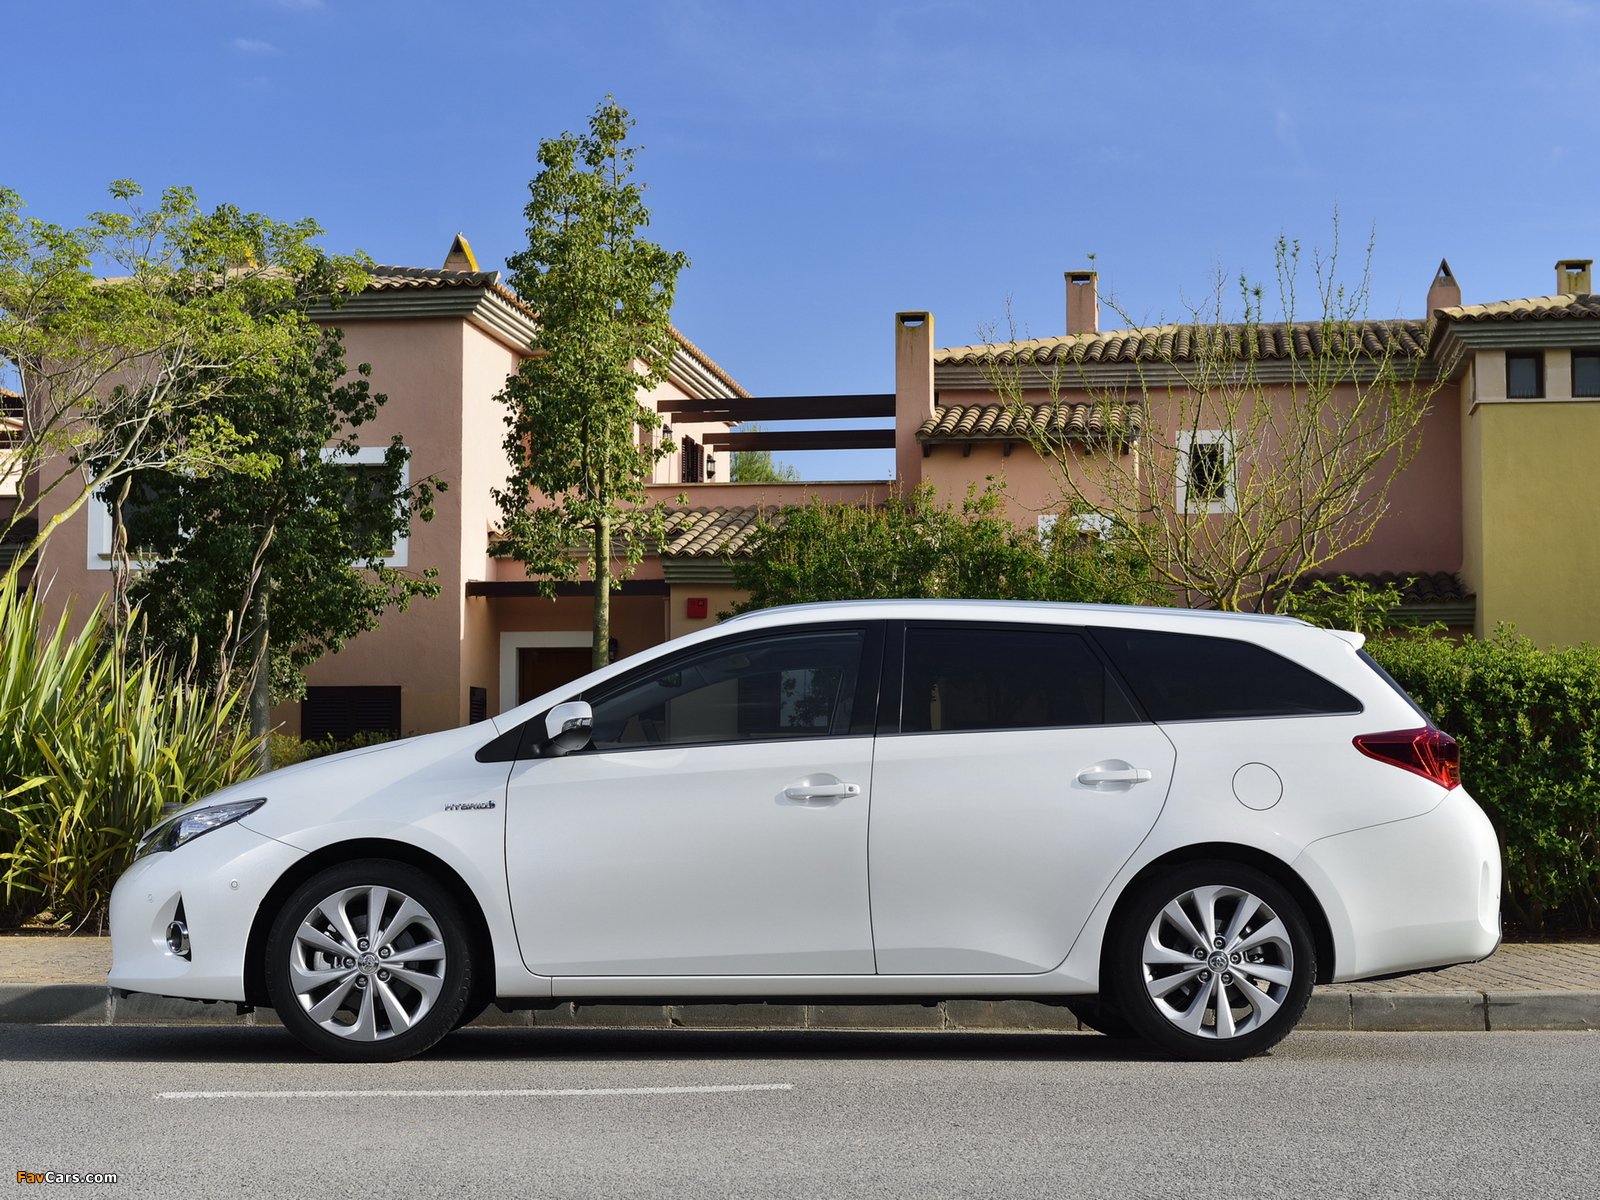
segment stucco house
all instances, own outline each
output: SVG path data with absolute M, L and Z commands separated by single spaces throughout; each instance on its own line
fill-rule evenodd
M 843 396 L 753 397 L 681 333 L 667 383 L 639 398 L 663 417 L 680 451 L 658 464 L 651 493 L 672 508 L 668 535 L 613 598 L 612 631 L 621 656 L 706 625 L 736 597 L 730 567 L 763 512 L 813 498 L 869 505 L 923 481 L 952 502 L 991 474 L 1005 481 L 1016 521 L 1029 524 L 1061 505 L 1058 483 L 1017 423 L 1025 418 L 1054 424 L 1083 454 L 1140 453 L 1141 405 L 1107 400 L 1159 366 L 1158 342 L 1171 328 L 1101 330 L 1094 272 L 1067 273 L 1065 333 L 1015 344 L 939 348 L 932 313 L 906 312 L 894 316 L 894 391 Z M 390 400 L 362 437 L 376 456 L 395 432 L 407 439 L 415 472 L 449 481 L 432 523 L 417 523 L 395 550 L 395 567 L 437 567 L 440 596 L 413 604 L 311 669 L 307 701 L 275 712 L 284 729 L 310 737 L 373 730 L 427 732 L 495 714 L 587 670 L 592 589 L 578 581 L 546 600 L 518 564 L 489 554 L 497 514 L 490 491 L 506 479 L 502 411 L 492 398 L 536 341 L 535 317 L 457 238 L 442 268 L 380 267 L 362 295 L 317 316 L 344 329 L 347 361 L 371 363 L 373 386 Z M 1366 323 L 1363 336 L 1381 340 L 1415 371 L 1444 377 L 1424 422 L 1420 450 L 1396 483 L 1375 537 L 1331 565 L 1340 572 L 1411 580 L 1406 597 L 1413 613 L 1483 634 L 1506 620 L 1544 644 L 1600 640 L 1600 613 L 1587 597 L 1600 565 L 1600 481 L 1587 462 L 1600 447 L 1600 297 L 1592 296 L 1589 260 L 1561 260 L 1555 294 L 1468 306 L 1443 263 L 1417 320 Z M 872 481 L 739 484 L 728 482 L 733 451 L 892 448 L 895 478 Z M 36 571 L 53 603 L 106 590 L 111 525 L 103 507 L 93 503 L 54 535 Z M 1025 390 L 1020 407 L 1002 402 L 987 364 L 996 355 L 1071 366 L 1051 391 Z M 1264 370 L 1304 330 L 1261 326 Z M 786 423 L 837 421 L 829 430 L 794 430 Z

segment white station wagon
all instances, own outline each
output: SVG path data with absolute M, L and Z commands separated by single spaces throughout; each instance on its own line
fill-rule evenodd
M 312 1051 L 346 1061 L 396 1060 L 424 1050 L 491 1004 L 537 1008 L 577 1002 L 771 1001 L 846 996 L 859 1003 L 974 997 L 1062 1002 L 1095 1029 L 1142 1036 L 1176 1057 L 1231 1060 L 1271 1048 L 1299 1021 L 1314 983 L 1390 975 L 1485 958 L 1499 943 L 1500 852 L 1488 819 L 1460 784 L 1457 748 L 1365 653 L 1361 638 L 1282 618 L 1050 603 L 880 601 L 804 606 L 751 613 L 606 667 L 486 723 L 326 758 L 253 778 L 177 813 L 150 831 L 112 896 L 113 989 L 270 1007 Z

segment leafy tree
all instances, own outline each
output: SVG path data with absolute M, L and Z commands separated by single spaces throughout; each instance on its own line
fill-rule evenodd
M 1081 456 L 1065 431 L 1024 420 L 1032 443 L 1053 469 L 1064 500 L 1103 513 L 1149 560 L 1156 576 L 1189 601 L 1220 609 L 1275 609 L 1303 577 L 1369 540 L 1388 507 L 1389 488 L 1415 456 L 1428 407 L 1441 384 L 1407 328 L 1365 319 L 1370 297 L 1371 242 L 1359 278 L 1348 286 L 1340 280 L 1337 220 L 1332 253 L 1314 260 L 1315 315 L 1304 321 L 1298 312 L 1301 247 L 1280 237 L 1276 246 L 1277 322 L 1264 322 L 1265 289 L 1239 278 L 1242 321 L 1226 323 L 1227 291 L 1220 274 L 1208 299 L 1190 307 L 1188 321 L 1144 331 L 1150 353 L 1125 367 L 1133 381 L 1104 385 L 1070 343 L 1042 352 L 1038 342 L 994 345 L 984 372 L 995 391 L 1026 418 L 1028 398 L 1087 399 L 1107 407 L 1136 406 L 1144 415 L 1134 452 Z
M 747 558 L 733 560 L 734 582 L 750 594 L 734 612 L 812 601 L 883 598 L 972 598 L 1128 603 L 1159 602 L 1159 596 L 1137 551 L 1114 541 L 1102 541 L 1081 532 L 1071 519 L 1059 520 L 1044 533 L 1018 527 L 1005 515 L 1003 489 L 992 482 L 980 490 L 975 485 L 960 506 L 940 504 L 928 483 L 877 508 L 819 502 L 779 509 L 759 525 Z
M 26 216 L 17 193 L 0 188 L 0 360 L 10 361 L 22 378 L 28 400 L 10 445 L 18 470 L 35 481 L 0 523 L 0 535 L 15 531 L 49 499 L 54 512 L 24 543 L 11 571 L 18 572 L 93 494 L 114 494 L 129 476 L 155 467 L 199 478 L 217 470 L 258 470 L 262 465 L 212 402 L 232 389 L 270 378 L 306 335 L 305 300 L 316 295 L 338 299 L 363 285 L 363 261 L 324 255 L 311 244 L 320 231 L 309 219 L 286 224 L 230 207 L 204 213 L 190 189 L 169 188 L 152 209 L 141 208 L 137 184 L 120 180 L 109 188 L 118 209 L 90 214 L 83 225 L 71 229 Z
M 270 699 L 303 695 L 305 667 L 373 626 L 386 610 L 438 592 L 433 568 L 413 577 L 383 563 L 415 515 L 431 520 L 433 492 L 444 486 L 429 478 L 408 486 L 405 477 L 409 452 L 398 435 L 388 446 L 382 464 L 350 464 L 360 428 L 375 417 L 386 397 L 371 390 L 367 363 L 347 376 L 340 330 L 309 325 L 269 378 L 241 379 L 209 403 L 207 417 L 224 419 L 249 448 L 258 466 L 251 472 L 217 471 L 198 477 L 167 471 L 144 471 L 130 478 L 127 494 L 137 497 L 136 520 L 119 521 L 119 541 L 133 557 L 149 562 L 130 590 L 152 640 L 177 652 L 195 647 L 204 672 L 223 682 L 243 666 L 252 682 L 250 703 L 252 732 L 266 733 Z M 185 409 L 152 424 L 155 436 L 181 444 L 194 414 Z
M 791 482 L 799 480 L 798 470 L 791 464 L 778 464 L 769 450 L 737 451 L 732 455 L 731 482 L 738 483 Z M 759 432 L 762 426 L 753 423 L 742 427 L 741 432 Z
M 566 134 L 542 141 L 527 207 L 528 247 L 508 260 L 513 288 L 540 314 L 539 352 L 523 363 L 498 397 L 508 408 L 505 446 L 513 467 L 505 487 L 494 492 L 502 517 L 500 550 L 518 559 L 553 592 L 556 581 L 574 578 L 585 560 L 594 583 L 593 663 L 602 666 L 608 658 L 610 594 L 663 531 L 663 514 L 645 492 L 655 463 L 674 448 L 652 436 L 662 422 L 638 400 L 639 391 L 664 380 L 674 348 L 669 319 L 677 275 L 688 263 L 683 253 L 666 251 L 641 235 L 649 220 L 640 185 L 632 180 L 636 148 L 623 145 L 632 120 L 609 96 L 597 108 L 584 135 Z

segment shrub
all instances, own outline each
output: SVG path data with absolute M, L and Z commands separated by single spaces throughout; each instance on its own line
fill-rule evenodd
M 394 736 L 386 732 L 359 733 L 341 741 L 330 737 L 305 741 L 288 734 L 274 732 L 269 735 L 271 762 L 275 769 L 349 750 L 391 741 Z
M 747 557 L 732 560 L 734 582 L 751 596 L 733 609 L 741 611 L 814 601 L 895 598 L 970 598 L 1132 603 L 1168 603 L 1150 576 L 1149 563 L 1125 546 L 1112 529 L 1104 539 L 1083 534 L 1070 516 L 1058 520 L 1046 533 L 1018 527 L 1005 513 L 1003 487 L 991 481 L 983 490 L 972 488 L 960 508 L 938 503 L 931 485 L 923 484 L 906 496 L 893 496 L 881 507 L 815 502 L 781 509 L 759 524 Z
M 1433 716 L 1438 725 L 1461 743 L 1464 783 L 1493 819 L 1505 852 L 1507 909 L 1529 934 L 1540 937 L 1551 927 L 1567 932 L 1594 932 L 1600 924 L 1600 649 L 1588 646 L 1546 652 L 1503 627 L 1487 640 L 1468 638 L 1458 644 L 1438 637 L 1392 636 L 1369 641 L 1368 650 Z
M 163 658 L 126 661 L 108 632 L 104 606 L 97 606 L 76 634 L 66 613 L 51 629 L 43 626 L 39 601 L 9 578 L 0 583 L 0 885 L 4 907 L 14 915 L 47 914 L 58 925 L 82 924 L 103 913 L 114 880 L 131 862 L 138 836 L 168 809 L 186 804 L 251 774 L 257 745 L 237 718 L 240 693 L 215 694 L 189 683 Z

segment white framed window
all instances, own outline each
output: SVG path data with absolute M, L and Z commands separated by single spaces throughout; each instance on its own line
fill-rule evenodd
M 87 564 L 88 570 L 110 570 L 112 566 L 114 520 L 111 503 L 93 495 L 85 505 L 88 515 Z M 136 570 L 154 566 L 158 559 L 139 557 L 139 532 L 142 526 L 143 509 L 137 492 L 130 488 L 129 496 L 123 501 L 123 518 L 129 533 L 130 566 Z M 123 481 L 118 481 L 111 486 L 119 491 Z
M 20 495 L 23 470 L 22 456 L 20 451 L 6 447 L 0 434 L 0 497 L 16 497 Z
M 1196 513 L 1230 513 L 1237 511 L 1237 475 L 1236 448 L 1232 432 L 1224 430 L 1196 430 L 1180 433 L 1178 441 L 1177 502 L 1180 511 Z
M 112 563 L 112 544 L 113 522 L 111 505 L 97 497 L 92 497 L 87 505 L 89 523 L 87 565 L 89 570 L 110 570 Z M 349 453 L 326 447 L 322 452 L 325 461 L 348 464 L 354 472 L 385 464 L 388 447 L 361 447 Z M 390 554 L 379 560 L 385 565 L 393 567 L 408 566 L 408 534 L 402 533 L 395 541 Z M 138 507 L 135 496 L 124 502 L 124 518 L 132 529 L 137 529 Z M 409 461 L 401 466 L 401 487 L 409 488 Z M 154 565 L 154 561 L 133 557 L 132 564 L 135 569 Z M 137 545 L 130 542 L 131 549 L 137 550 Z
M 353 471 L 365 474 L 365 469 L 385 465 L 389 447 L 361 447 L 349 453 L 328 447 L 322 451 L 325 461 L 347 464 Z M 408 549 L 409 537 L 407 533 L 401 533 L 396 539 L 389 555 L 379 560 L 387 567 L 404 567 L 408 565 Z M 401 490 L 409 489 L 409 458 L 401 467 Z

